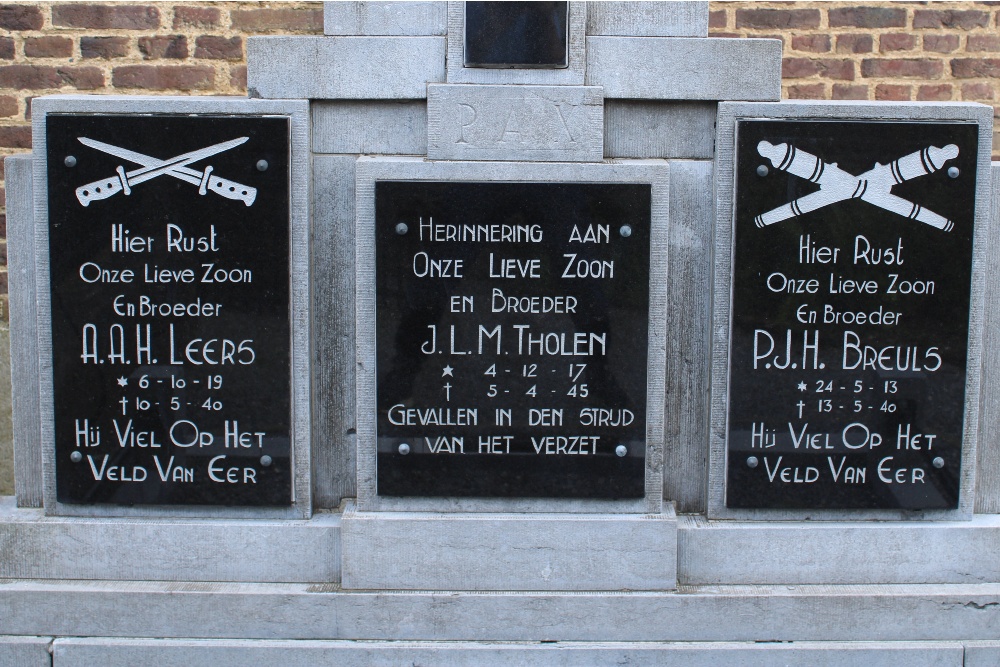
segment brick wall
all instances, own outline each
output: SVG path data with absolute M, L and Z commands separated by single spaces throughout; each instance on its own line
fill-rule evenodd
M 0 157 L 30 149 L 30 100 L 37 95 L 59 93 L 194 94 L 244 94 L 246 81 L 245 38 L 254 33 L 322 33 L 322 4 L 318 2 L 223 2 L 79 3 L 29 1 L 0 5 Z M 991 104 L 1000 99 L 1000 7 L 988 2 L 911 3 L 903 2 L 712 2 L 709 29 L 713 36 L 776 37 L 784 41 L 783 98 L 823 99 L 918 100 L 972 100 Z M 0 327 L 7 317 L 6 231 L 3 190 L 0 184 Z M 995 159 L 1000 159 L 1000 140 L 994 140 Z

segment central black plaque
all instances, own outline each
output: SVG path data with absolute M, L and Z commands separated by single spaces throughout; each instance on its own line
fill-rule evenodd
M 963 436 L 979 126 L 968 123 L 790 121 L 743 121 L 738 123 L 726 500 L 730 508 L 871 509 L 953 509 L 958 507 Z
M 47 116 L 49 241 L 57 499 L 60 503 L 139 505 L 223 505 L 286 506 L 291 504 L 289 260 L 289 119 L 274 117 L 71 115 Z
M 377 488 L 380 495 L 631 498 L 644 494 L 651 186 L 634 184 L 376 182 Z
M 500 68 L 565 68 L 568 63 L 568 2 L 470 1 L 465 3 L 465 67 Z

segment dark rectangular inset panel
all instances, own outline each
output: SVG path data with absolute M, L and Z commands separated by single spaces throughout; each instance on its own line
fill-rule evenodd
M 568 2 L 491 2 L 465 2 L 465 38 L 464 65 L 468 67 L 491 68 L 565 68 L 568 64 Z
M 63 503 L 138 505 L 209 505 L 286 506 L 291 504 L 289 262 L 289 127 L 287 118 L 187 116 L 48 115 L 47 144 L 57 498 Z
M 376 184 L 377 490 L 380 495 L 413 496 L 636 498 L 644 495 L 651 186 L 635 184 L 380 182 Z
M 958 506 L 965 399 L 978 134 L 975 123 L 742 121 L 738 122 L 729 401 L 726 506 L 733 508 L 867 509 L 953 509 Z

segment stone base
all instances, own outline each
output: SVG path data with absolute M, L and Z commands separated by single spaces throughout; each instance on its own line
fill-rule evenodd
M 344 513 L 341 526 L 343 543 L 342 584 L 344 589 L 457 590 L 506 591 L 518 590 L 569 591 L 668 590 L 676 587 L 677 518 L 670 506 L 660 515 L 598 514 L 519 514 L 384 512 L 358 512 L 352 502 Z

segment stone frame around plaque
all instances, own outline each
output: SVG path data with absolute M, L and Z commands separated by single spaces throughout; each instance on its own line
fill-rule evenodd
M 465 3 L 461 0 L 448 0 L 446 83 L 519 84 L 560 85 L 583 85 L 586 71 L 586 2 L 569 1 L 568 40 L 567 67 L 556 69 L 524 68 L 520 69 L 472 67 L 464 67 L 465 19 Z
M 43 500 L 44 513 L 53 516 L 266 519 L 309 519 L 312 515 L 312 481 L 310 431 L 310 387 L 309 306 L 310 187 L 309 108 L 306 100 L 263 100 L 227 97 L 149 97 L 61 95 L 34 99 L 32 124 L 35 256 L 28 259 L 36 264 L 35 291 L 38 306 L 37 323 L 38 334 Z M 57 501 L 55 465 L 52 346 L 46 132 L 46 119 L 49 114 L 154 116 L 158 115 L 257 116 L 287 118 L 289 123 L 289 230 L 289 303 L 290 347 L 289 354 L 291 498 L 287 507 L 210 505 L 180 506 L 156 505 L 70 504 Z
M 623 160 L 608 164 L 476 162 L 430 162 L 420 158 L 359 157 L 356 165 L 356 275 L 357 423 L 357 504 L 360 511 L 429 512 L 536 512 L 658 514 L 663 509 L 663 470 L 666 363 L 669 164 L 660 160 Z M 647 411 L 644 498 L 619 500 L 540 498 L 512 498 L 396 497 L 376 495 L 376 327 L 375 260 L 375 183 L 380 180 L 450 182 L 624 183 L 652 185 L 649 290 L 649 323 L 647 373 Z
M 713 286 L 712 360 L 708 492 L 707 514 L 710 519 L 762 520 L 969 520 L 972 516 L 975 500 L 976 453 L 978 437 L 984 303 L 983 286 L 990 217 L 990 168 L 993 113 L 989 106 L 971 103 L 876 103 L 795 101 L 791 102 L 721 102 L 718 112 L 715 169 L 715 260 Z M 977 181 L 975 191 L 975 230 L 973 239 L 968 344 L 958 509 L 940 510 L 874 509 L 730 509 L 725 504 L 726 468 L 728 445 L 730 339 L 732 323 L 732 280 L 734 245 L 736 130 L 740 120 L 755 121 L 784 120 L 792 121 L 957 122 L 978 124 Z

